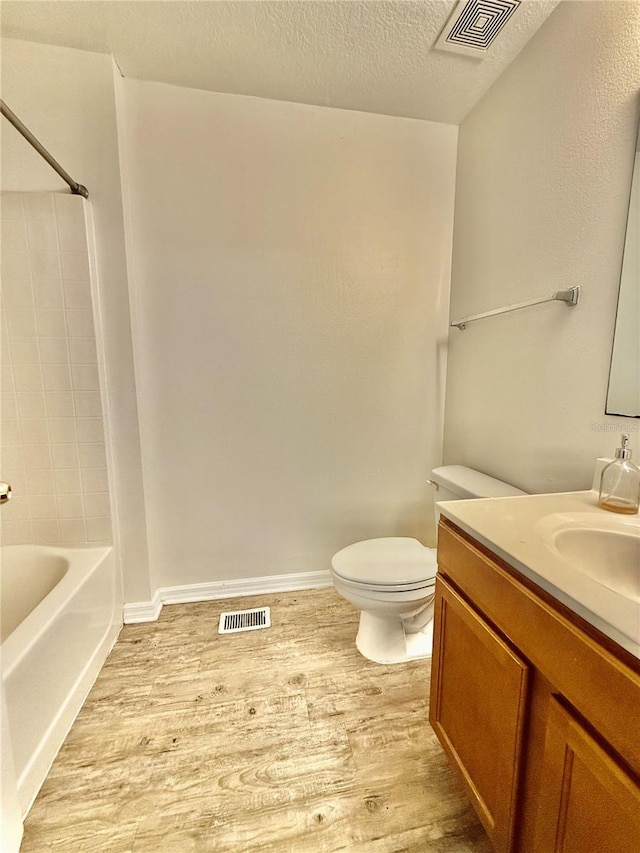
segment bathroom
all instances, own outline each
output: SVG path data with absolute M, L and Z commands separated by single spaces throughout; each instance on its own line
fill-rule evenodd
M 638 419 L 604 414 L 638 117 L 640 12 L 636 2 L 523 2 L 529 30 L 516 23 L 497 43 L 497 62 L 431 50 L 456 3 L 3 3 L 2 98 L 89 194 L 91 286 L 114 552 L 114 604 L 131 630 L 148 631 L 182 607 L 204 608 L 232 596 L 328 595 L 330 557 L 347 544 L 378 536 L 407 536 L 434 545 L 432 469 L 443 464 L 466 465 L 533 494 L 589 489 L 596 457 L 611 457 L 624 431 L 639 455 Z M 2 119 L 2 191 L 21 194 L 65 193 L 65 184 Z M 0 472 L 13 485 L 13 499 L 1 509 L 4 545 L 32 542 L 70 546 L 60 516 L 52 537 L 37 516 L 12 517 L 25 496 L 20 468 Z M 448 327 L 452 320 L 576 286 L 582 288 L 579 306 L 543 305 L 457 329 Z M 74 849 L 145 849 L 141 831 L 117 847 L 112 824 L 97 815 L 92 848 L 85 835 Z M 477 849 L 440 828 L 432 850 Z M 336 641 L 353 645 L 356 623 L 336 629 Z M 237 637 L 252 654 L 269 632 Z M 414 822 L 407 848 L 430 850 Z M 137 828 L 134 799 L 116 827 Z M 317 845 L 290 849 L 340 849 L 318 835 Z M 168 832 L 164 849 L 210 849 L 172 842 Z M 327 812 L 320 828 L 332 839 L 332 815 Z M 369 836 L 358 849 L 377 849 Z

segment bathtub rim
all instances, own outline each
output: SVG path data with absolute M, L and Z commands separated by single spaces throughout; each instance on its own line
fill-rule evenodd
M 78 592 L 109 556 L 113 550 L 112 546 L 86 547 L 69 547 L 38 545 L 11 545 L 0 548 L 0 560 L 4 551 L 35 550 L 52 554 L 65 558 L 70 564 L 59 582 L 33 609 L 5 640 L 0 647 L 0 659 L 2 678 L 7 679 L 41 637 L 52 621 Z

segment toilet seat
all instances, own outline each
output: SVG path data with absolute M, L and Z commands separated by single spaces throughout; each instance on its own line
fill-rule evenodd
M 415 539 L 408 537 L 386 537 L 358 542 L 343 549 L 335 554 L 331 562 L 333 573 L 344 582 L 355 587 L 390 593 L 423 589 L 434 585 L 437 567 L 435 551 L 427 548 Z

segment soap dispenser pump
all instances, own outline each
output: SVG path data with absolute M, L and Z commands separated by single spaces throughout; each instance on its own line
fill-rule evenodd
M 604 509 L 618 513 L 629 514 L 638 513 L 640 505 L 640 469 L 631 461 L 632 451 L 628 446 L 629 438 L 628 434 L 623 434 L 620 447 L 616 449 L 615 454 L 616 458 L 603 469 L 601 477 L 598 505 Z

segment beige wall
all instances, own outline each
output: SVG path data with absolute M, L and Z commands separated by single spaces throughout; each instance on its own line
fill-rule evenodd
M 333 551 L 362 537 L 409 533 L 430 539 L 431 496 L 424 480 L 441 457 L 444 363 L 457 130 L 453 126 L 241 97 L 125 80 L 126 163 L 132 217 L 136 284 L 134 330 L 150 547 L 160 586 L 327 569 Z
M 148 599 L 153 591 L 149 574 L 130 324 L 122 210 L 114 86 L 114 64 L 109 56 L 15 40 L 2 39 L 2 97 L 75 179 L 88 186 L 94 218 L 99 269 L 102 333 L 105 352 L 115 494 L 126 600 Z M 2 189 L 20 192 L 62 190 L 66 186 L 4 119 L 2 125 Z
M 557 491 L 589 487 L 595 457 L 612 454 L 619 434 L 602 430 L 625 427 L 632 431 L 632 443 L 639 454 L 638 420 L 606 417 L 604 410 L 639 104 L 640 76 L 640 3 L 564 1 L 460 127 L 451 305 L 452 319 L 582 285 L 582 303 L 574 309 L 555 303 L 476 323 L 461 332 L 453 329 L 450 339 L 445 430 L 445 461 L 470 465 L 530 491 Z

